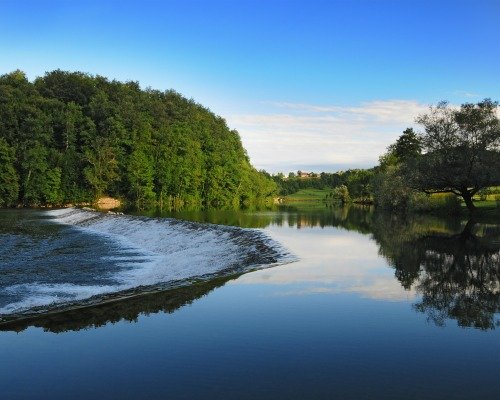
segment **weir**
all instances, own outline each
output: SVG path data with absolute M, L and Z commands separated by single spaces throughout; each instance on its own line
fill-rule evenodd
M 14 285 L 0 281 L 4 295 L 0 300 L 0 317 L 9 319 L 47 312 L 62 308 L 95 305 L 112 298 L 120 298 L 121 292 L 126 297 L 133 291 L 133 295 L 188 285 L 192 282 L 206 281 L 218 277 L 230 276 L 289 262 L 295 260 L 290 253 L 261 230 L 199 223 L 172 219 L 142 217 L 69 208 L 58 210 L 43 211 L 41 220 L 35 220 L 35 224 L 60 225 L 63 229 L 35 242 L 33 247 L 44 246 L 48 249 L 36 258 L 30 260 L 24 248 L 23 256 L 31 266 L 43 258 L 44 266 L 29 274 L 21 274 Z M 23 264 L 9 266 L 5 261 L 1 271 L 13 274 L 23 268 Z M 93 264 L 103 264 L 98 268 Z M 13 244 L 12 251 L 17 248 Z

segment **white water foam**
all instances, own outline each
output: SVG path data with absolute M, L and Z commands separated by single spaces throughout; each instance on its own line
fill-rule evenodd
M 46 212 L 57 223 L 73 226 L 80 230 L 97 235 L 119 247 L 121 256 L 109 257 L 119 268 L 111 275 L 116 285 L 79 285 L 65 282 L 53 284 L 37 283 L 23 284 L 10 286 L 5 290 L 22 296 L 22 300 L 8 305 L 0 309 L 0 314 L 8 314 L 22 312 L 30 309 L 87 299 L 91 297 L 135 288 L 194 279 L 205 279 L 218 274 L 229 274 L 273 266 L 290 260 L 288 254 L 275 242 L 260 230 L 204 224 L 170 219 L 158 219 L 103 213 L 87 210 L 70 208 L 58 210 L 53 210 Z
M 26 310 L 63 303 L 70 301 L 74 301 L 83 300 L 98 295 L 106 293 L 110 293 L 125 289 L 126 287 L 117 286 L 77 285 L 68 283 L 56 284 L 31 283 L 29 284 L 22 284 L 9 286 L 4 290 L 8 293 L 23 295 L 23 299 L 18 302 L 11 303 L 0 309 L 0 314 L 10 314 Z

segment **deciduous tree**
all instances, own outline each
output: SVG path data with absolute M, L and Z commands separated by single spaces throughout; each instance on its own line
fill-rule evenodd
M 458 109 L 454 109 L 444 102 L 440 103 L 437 107 L 431 107 L 429 112 L 418 117 L 417 122 L 423 125 L 425 130 L 420 136 L 424 153 L 409 169 L 411 186 L 428 193 L 443 192 L 451 192 L 462 197 L 470 211 L 474 211 L 473 197 L 479 190 L 486 187 L 500 184 L 500 122 L 497 115 L 498 103 L 487 99 L 475 104 L 465 103 Z

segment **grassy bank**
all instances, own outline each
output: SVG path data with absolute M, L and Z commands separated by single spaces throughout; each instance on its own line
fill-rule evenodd
M 331 189 L 317 189 L 310 188 L 306 189 L 302 189 L 294 193 L 289 195 L 284 198 L 285 202 L 318 202 L 327 200 L 328 197 L 332 191 Z

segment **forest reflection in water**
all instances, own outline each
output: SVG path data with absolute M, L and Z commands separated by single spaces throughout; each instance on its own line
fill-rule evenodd
M 414 288 L 421 298 L 414 306 L 416 310 L 427 314 L 428 319 L 441 326 L 445 324 L 446 319 L 455 319 L 459 326 L 486 329 L 493 329 L 499 326 L 500 298 L 500 225 L 481 222 L 472 219 L 460 224 L 456 221 L 434 218 L 413 218 L 403 221 L 385 216 L 376 216 L 373 235 L 379 246 L 380 252 L 395 270 L 395 276 L 405 289 Z
M 11 320 L 0 324 L 0 331 L 13 331 L 20 332 L 31 326 L 42 328 L 46 331 L 57 333 L 69 331 L 77 331 L 89 328 L 98 328 L 107 324 L 121 321 L 136 322 L 139 316 L 153 314 L 162 312 L 170 314 L 181 308 L 206 295 L 215 289 L 224 285 L 229 280 L 234 279 L 238 276 L 233 277 L 217 278 L 209 281 L 196 283 L 191 285 L 163 291 L 144 293 L 119 300 L 88 307 L 71 309 L 35 316 Z
M 499 316 L 500 308 L 500 222 L 418 215 L 403 216 L 377 212 L 370 208 L 362 207 L 339 208 L 318 205 L 305 207 L 295 206 L 282 206 L 264 210 L 230 211 L 186 212 L 175 215 L 163 215 L 204 222 L 262 228 L 270 226 L 279 227 L 297 228 L 296 234 L 307 240 L 307 230 L 331 227 L 367 235 L 377 244 L 379 253 L 394 270 L 394 276 L 404 289 L 416 292 L 413 309 L 426 315 L 428 320 L 440 326 L 445 325 L 447 320 L 455 320 L 459 326 L 489 330 L 500 326 Z M 162 312 L 171 313 L 203 296 L 238 276 L 234 276 L 163 292 L 141 295 L 108 304 L 0 324 L 0 329 L 21 331 L 29 326 L 37 326 L 53 332 L 103 326 L 109 322 L 122 320 L 135 321 L 139 315 Z

